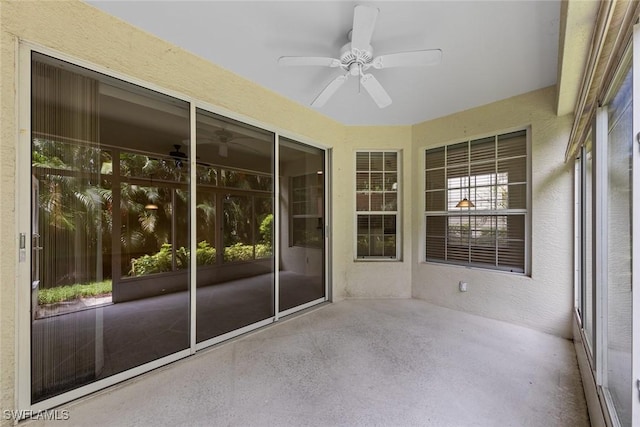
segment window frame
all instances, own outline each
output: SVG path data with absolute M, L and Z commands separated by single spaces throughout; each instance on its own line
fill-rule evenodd
M 296 220 L 315 220 L 318 225 L 322 228 L 323 214 L 322 199 L 324 196 L 324 174 L 316 173 L 318 172 L 299 175 L 290 176 L 288 185 L 289 199 L 291 207 L 291 212 L 289 216 L 289 238 L 288 247 L 294 247 L 318 249 L 322 247 L 322 240 L 316 243 L 310 242 L 305 239 L 301 241 L 296 241 L 296 226 L 295 224 Z M 308 203 L 304 213 L 293 213 L 297 210 L 294 207 L 296 203 Z M 295 200 L 296 192 L 302 192 L 305 196 L 305 200 Z M 304 185 L 300 186 L 295 186 L 295 181 L 300 178 L 304 181 Z M 316 184 L 309 183 L 315 178 Z M 312 212 L 314 207 L 316 212 Z
M 531 257 L 532 189 L 533 184 L 532 169 L 532 150 L 531 137 L 532 131 L 530 125 L 502 129 L 488 133 L 470 136 L 463 139 L 456 139 L 440 144 L 425 147 L 420 151 L 422 155 L 421 163 L 422 167 L 421 172 L 422 186 L 421 190 L 422 216 L 422 232 L 420 240 L 420 262 L 428 264 L 453 266 L 531 277 L 531 267 L 532 261 Z M 471 142 L 488 138 L 496 138 L 516 132 L 525 132 L 526 150 L 525 159 L 526 163 L 525 180 L 526 187 L 525 198 L 525 208 L 511 209 L 496 209 L 473 211 L 449 211 L 448 207 L 443 211 L 427 211 L 426 206 L 427 185 L 426 178 L 427 167 L 426 162 L 426 153 L 430 150 L 449 147 L 464 143 L 470 144 Z M 427 220 L 428 216 L 437 217 L 462 217 L 466 216 L 470 218 L 479 217 L 500 217 L 520 214 L 524 219 L 524 271 L 514 271 L 510 268 L 494 265 L 453 260 L 440 260 L 427 257 Z M 473 165 L 470 151 L 467 162 L 459 164 L 469 168 Z M 447 203 L 449 189 L 445 188 L 445 203 Z M 494 154 L 494 161 L 499 161 L 497 150 Z M 472 192 L 473 188 L 467 186 L 467 191 Z
M 363 149 L 355 149 L 353 153 L 353 175 L 354 179 L 353 200 L 353 231 L 354 240 L 353 247 L 353 258 L 354 262 L 402 262 L 402 246 L 403 242 L 402 235 L 402 176 L 403 172 L 402 163 L 403 158 L 401 149 Z M 358 194 L 357 185 L 357 155 L 360 153 L 396 153 L 396 161 L 397 187 L 396 192 L 397 198 L 395 211 L 357 211 L 357 198 Z M 396 218 L 396 228 L 395 232 L 396 242 L 396 251 L 395 256 L 377 256 L 373 255 L 365 256 L 358 256 L 358 215 L 394 215 Z

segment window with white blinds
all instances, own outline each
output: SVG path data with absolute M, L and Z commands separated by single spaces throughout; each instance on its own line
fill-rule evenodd
M 482 267 L 521 273 L 527 272 L 526 250 L 528 234 L 527 229 L 529 207 L 528 196 L 528 150 L 526 130 L 518 131 L 426 150 L 425 155 L 425 219 L 426 229 L 425 260 L 429 261 Z
M 356 159 L 356 259 L 399 259 L 400 240 L 399 235 L 399 204 L 399 180 L 400 172 L 399 151 L 357 151 Z

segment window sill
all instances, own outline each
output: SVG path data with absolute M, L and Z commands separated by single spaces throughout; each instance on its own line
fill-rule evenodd
M 530 273 L 522 272 L 515 272 L 504 270 L 490 268 L 473 265 L 466 265 L 453 263 L 430 261 L 426 261 L 422 260 L 419 264 L 456 268 L 461 268 L 469 270 L 476 270 L 487 273 L 491 273 L 502 274 L 512 276 L 517 276 L 522 277 L 528 279 L 532 278 Z

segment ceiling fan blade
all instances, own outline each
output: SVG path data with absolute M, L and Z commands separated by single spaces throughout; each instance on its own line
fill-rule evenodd
M 379 56 L 373 59 L 372 66 L 377 69 L 408 66 L 424 66 L 435 65 L 441 62 L 442 52 L 440 49 L 433 49 L 431 50 L 421 50 L 389 54 Z
M 359 81 L 379 107 L 379 108 L 383 108 L 391 104 L 392 100 L 376 78 L 371 74 L 364 74 Z
M 339 88 L 347 79 L 349 75 L 340 75 L 330 82 L 325 88 L 314 100 L 311 105 L 315 107 L 322 107 L 327 101 Z
M 368 50 L 379 10 L 378 8 L 370 7 L 362 5 L 359 5 L 354 8 L 354 17 L 351 44 L 352 49 L 364 50 Z
M 334 67 L 338 67 L 342 64 L 339 59 L 330 58 L 326 57 L 303 57 L 287 56 L 283 56 L 278 59 L 278 64 L 282 66 L 322 66 L 336 68 Z

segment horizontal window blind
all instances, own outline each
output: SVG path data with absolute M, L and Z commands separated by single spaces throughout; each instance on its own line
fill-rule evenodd
M 523 273 L 526 269 L 526 260 L 528 204 L 528 159 L 526 130 L 458 143 L 425 151 L 425 260 L 429 261 L 485 267 Z M 469 200 L 471 204 L 465 205 L 462 200 Z

